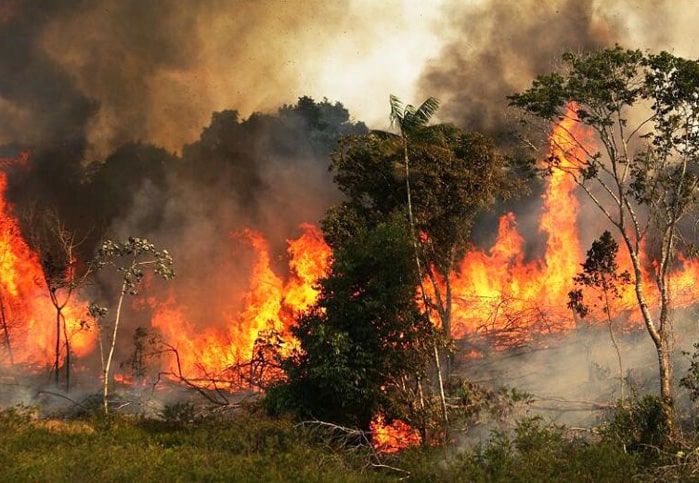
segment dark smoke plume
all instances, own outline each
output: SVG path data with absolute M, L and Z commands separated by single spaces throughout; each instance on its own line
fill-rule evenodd
M 507 140 L 515 128 L 509 115 L 506 96 L 526 88 L 537 74 L 555 70 L 562 53 L 568 50 L 584 52 L 617 44 L 633 49 L 670 50 L 678 55 L 695 56 L 699 53 L 692 43 L 694 38 L 688 18 L 696 18 L 699 8 L 695 2 L 662 0 L 609 2 L 565 0 L 526 0 L 515 2 L 488 0 L 474 3 L 448 2 L 444 8 L 444 22 L 440 27 L 446 40 L 442 49 L 425 67 L 419 85 L 421 97 L 434 96 L 442 101 L 441 117 L 467 129 L 475 130 Z
M 421 90 L 441 99 L 444 107 L 439 114 L 468 129 L 498 135 L 509 131 L 506 96 L 525 87 L 537 73 L 551 71 L 556 58 L 566 49 L 589 50 L 609 44 L 614 38 L 603 30 L 594 16 L 591 3 L 572 0 L 542 2 L 534 0 L 517 2 L 486 2 L 467 8 L 451 6 L 453 20 L 448 29 L 457 38 L 447 43 L 437 58 L 426 67 L 421 83 Z

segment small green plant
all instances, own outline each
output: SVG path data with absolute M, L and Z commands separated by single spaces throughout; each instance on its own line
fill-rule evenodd
M 107 267 L 111 267 L 114 271 L 120 275 L 122 281 L 121 288 L 118 295 L 109 351 L 105 359 L 102 348 L 102 325 L 98 325 L 103 369 L 103 410 L 106 415 L 109 411 L 109 392 L 111 377 L 111 367 L 116 345 L 118 330 L 121 318 L 124 300 L 127 294 L 134 296 L 138 294 L 147 269 L 165 280 L 169 280 L 175 275 L 172 258 L 167 250 L 160 251 L 146 239 L 130 237 L 126 241 L 118 242 L 107 240 L 103 242 L 93 263 L 96 270 L 102 270 Z M 91 304 L 90 313 L 93 318 L 103 324 L 107 309 Z
M 193 423 L 196 419 L 196 410 L 195 405 L 191 402 L 177 402 L 175 403 L 166 405 L 161 412 L 161 416 L 166 422 L 175 423 Z
M 20 405 L 1 410 L 0 411 L 0 431 L 9 431 L 11 430 L 16 431 L 24 427 L 29 426 L 33 418 L 34 410 L 29 407 Z
M 686 389 L 692 402 L 699 400 L 699 343 L 695 343 L 693 346 L 695 350 L 691 355 L 687 351 L 682 353 L 686 356 L 690 356 L 690 366 L 685 376 L 680 381 L 680 386 Z
M 447 390 L 454 420 L 464 420 L 471 423 L 483 418 L 500 421 L 508 419 L 520 408 L 526 408 L 533 400 L 531 394 L 505 386 L 494 388 L 488 387 L 487 385 L 455 377 L 452 377 L 447 385 Z
M 626 451 L 640 453 L 648 457 L 654 457 L 662 450 L 667 448 L 671 443 L 671 432 L 663 411 L 662 401 L 657 396 L 647 395 L 641 398 L 634 398 L 629 400 L 627 405 L 620 404 L 616 407 L 613 419 L 603 433 L 605 439 L 615 443 L 621 443 Z

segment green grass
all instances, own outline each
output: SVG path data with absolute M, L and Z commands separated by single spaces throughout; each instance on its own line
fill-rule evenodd
M 527 420 L 518 424 L 514 432 L 493 434 L 488 443 L 470 447 L 456 444 L 440 448 L 418 448 L 382 458 L 382 463 L 405 471 L 374 468 L 369 452 L 343 447 L 320 431 L 301 428 L 290 421 L 243 411 L 224 417 L 211 417 L 196 423 L 148 420 L 122 417 L 66 421 L 34 419 L 23 413 L 11 410 L 0 412 L 0 481 L 14 482 L 33 481 L 68 482 L 97 481 L 150 482 L 233 481 L 334 482 L 397 481 L 406 475 L 408 481 L 529 482 L 574 482 L 659 481 L 668 461 L 652 463 L 606 440 L 587 441 L 571 438 L 563 428 L 544 425 L 538 420 Z M 673 465 L 672 481 L 692 481 L 692 466 Z
M 5 413 L 0 419 L 0 481 L 72 481 L 160 481 L 310 481 L 385 481 L 388 477 L 379 473 L 367 473 L 359 464 L 353 465 L 351 458 L 339 456 L 320 444 L 312 444 L 310 436 L 287 421 L 254 416 L 242 416 L 238 418 L 217 418 L 192 425 L 117 418 L 109 423 L 97 420 L 89 422 L 54 422 L 34 421 L 13 413 Z

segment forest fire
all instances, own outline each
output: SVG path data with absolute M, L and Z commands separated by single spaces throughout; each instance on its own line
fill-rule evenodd
M 1 353 L 0 362 L 3 366 L 23 365 L 32 366 L 51 366 L 54 362 L 56 343 L 55 323 L 56 311 L 50 300 L 47 284 L 38 254 L 32 250 L 22 236 L 17 220 L 14 216 L 12 206 L 6 202 L 4 197 L 7 184 L 7 175 L 0 169 L 0 327 Z M 68 338 L 71 352 L 79 357 L 87 354 L 93 349 L 94 333 L 85 330 L 81 322 L 85 304 L 74 300 L 61 311 L 65 321 L 63 336 Z M 13 165 L 13 160 L 0 159 L 0 167 Z M 28 154 L 22 154 L 15 162 L 21 164 L 27 162 Z M 59 351 L 59 365 L 67 354 L 64 346 Z
M 594 146 L 592 134 L 576 119 L 573 108 L 569 107 L 567 116 L 554 128 L 550 143 L 549 155 L 557 160 L 557 164 L 550 174 L 543 198 L 543 210 L 539 217 L 539 232 L 545 235 L 547 240 L 543 257 L 528 261 L 524 259 L 526 241 L 517 228 L 517 221 L 513 213 L 508 213 L 501 217 L 496 241 L 489 250 L 472 250 L 467 253 L 452 281 L 454 297 L 453 320 L 453 337 L 462 338 L 477 333 L 491 338 L 493 348 L 515 346 L 547 333 L 560 333 L 574 328 L 578 322 L 571 310 L 567 308 L 568 294 L 573 286 L 573 278 L 580 270 L 585 255 L 578 226 L 580 210 L 580 203 L 575 193 L 576 185 L 572 177 L 566 171 L 577 166 L 586 156 L 580 145 Z M 683 268 L 670 276 L 678 307 L 693 302 L 692 290 L 699 276 L 697 261 L 679 257 Z M 620 299 L 610 307 L 611 318 L 625 317 L 632 325 L 640 321 L 640 315 L 633 310 L 637 303 L 632 285 L 620 286 Z M 621 248 L 618 262 L 621 270 L 631 272 L 631 262 Z M 657 301 L 650 274 L 647 270 L 643 275 L 643 283 Z M 601 310 L 593 311 L 592 320 L 603 318 Z M 602 229 L 594 225 L 596 232 L 586 234 L 599 236 Z
M 328 271 L 331 253 L 318 227 L 304 223 L 301 236 L 286 243 L 287 276 L 280 275 L 268 243 L 261 233 L 251 229 L 236 231 L 224 242 L 252 253 L 250 266 L 236 275 L 246 279 L 245 288 L 217 287 L 208 295 L 212 300 L 195 298 L 197 303 L 210 305 L 208 313 L 171 286 L 163 297 L 150 296 L 133 303 L 130 310 L 149 318 L 149 328 L 158 338 L 161 370 L 175 380 L 185 380 L 200 387 L 241 388 L 231 381 L 230 369 L 248 364 L 257 356 L 256 346 L 261 335 L 280 336 L 287 351 L 294 345 L 288 332 L 296 314 L 313 304 L 317 296 L 316 282 Z M 584 250 L 578 225 L 581 210 L 574 182 L 565 170 L 584 156 L 574 145 L 572 137 L 589 145 L 592 137 L 571 114 L 555 128 L 549 154 L 560 163 L 548 179 L 538 230 L 547 240 L 541 258 L 525 260 L 527 241 L 518 229 L 516 217 L 511 212 L 501 217 L 496 241 L 489 250 L 469 250 L 451 280 L 453 293 L 452 334 L 455 338 L 467 338 L 473 334 L 487 338 L 492 349 L 502 349 L 528 342 L 539 334 L 561 333 L 575 328 L 579 322 L 566 306 L 574 275 L 579 272 Z M 4 201 L 6 174 L 0 170 L 0 318 L 1 363 L 5 367 L 17 364 L 45 367 L 54 365 L 56 311 L 50 302 L 39 255 L 33 251 L 22 235 L 11 205 Z M 97 352 L 97 330 L 84 330 L 80 320 L 87 303 L 76 299 L 63 310 L 71 353 L 78 358 Z M 400 446 L 399 439 L 413 445 L 411 429 L 377 420 L 373 424 L 378 445 L 389 451 Z M 672 277 L 679 305 L 691 302 L 691 290 L 699 276 L 699 262 L 681 259 L 683 269 Z M 622 298 L 613 308 L 612 316 L 635 321 L 633 289 L 626 287 L 622 292 Z M 122 368 L 114 378 L 122 384 L 131 384 L 137 379 Z M 619 261 L 622 269 L 628 269 L 629 263 L 623 259 Z M 644 284 L 651 286 L 650 276 L 645 274 Z M 480 353 L 472 350 L 467 357 L 478 357 Z M 2 160 L 0 167 L 8 165 L 9 160 Z M 64 348 L 58 365 L 63 364 Z
M 508 332 L 519 337 L 530 338 L 532 332 L 547 330 L 558 331 L 571 328 L 574 324 L 572 314 L 566 310 L 567 293 L 571 288 L 573 277 L 579 270 L 583 254 L 576 224 L 580 204 L 574 194 L 575 183 L 565 172 L 566 166 L 576 162 L 576 158 L 584 156 L 573 145 L 571 135 L 583 140 L 590 139 L 589 134 L 581 130 L 573 118 L 569 117 L 555 128 L 551 142 L 550 155 L 559 158 L 561 169 L 552 171 L 543 200 L 543 211 L 539 218 L 539 231 L 547 236 L 545 254 L 541 260 L 524 261 L 525 241 L 518 231 L 514 214 L 508 213 L 500 218 L 497 240 L 488 251 L 473 250 L 468 252 L 452 282 L 455 295 L 454 320 L 454 336 L 459 337 L 478 332 Z M 555 325 L 539 326 L 550 321 Z
M 174 374 L 205 380 L 217 377 L 221 372 L 231 367 L 251 360 L 255 343 L 262 332 L 273 332 L 288 337 L 288 329 L 296 313 L 304 310 L 314 302 L 317 294 L 314 284 L 326 273 L 331 252 L 317 227 L 304 223 L 302 236 L 295 240 L 288 240 L 289 276 L 286 282 L 272 270 L 268 244 L 259 233 L 249 230 L 233 235 L 233 239 L 246 243 L 254 250 L 255 258 L 250 275 L 249 289 L 243 298 L 243 309 L 236 313 L 232 310 L 223 316 L 228 322 L 226 331 L 208 330 L 196 330 L 187 319 L 185 309 L 177 305 L 174 294 L 156 309 L 151 325 L 160 331 L 164 341 L 174 354 L 168 363 Z

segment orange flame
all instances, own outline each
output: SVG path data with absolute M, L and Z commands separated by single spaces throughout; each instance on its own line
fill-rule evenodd
M 0 365 L 7 366 L 12 363 L 34 366 L 50 365 L 54 362 L 56 337 L 55 330 L 56 311 L 51 303 L 39 256 L 33 251 L 22 237 L 18 222 L 13 213 L 13 207 L 5 201 L 4 195 L 7 187 L 7 178 L 4 172 L 0 170 L 0 324 L 8 329 L 6 333 L 0 331 Z M 88 354 L 93 348 L 95 336 L 94 332 L 83 330 L 80 314 L 84 312 L 80 307 L 85 305 L 75 300 L 63 309 L 72 353 L 79 357 Z M 0 167 L 26 163 L 29 153 L 24 153 L 15 161 L 0 158 Z M 66 352 L 62 351 L 61 364 Z M 7 350 L 8 337 L 10 350 Z
M 370 429 L 372 436 L 372 444 L 376 450 L 381 453 L 394 453 L 412 447 L 420 446 L 422 440 L 418 431 L 399 419 L 393 420 L 390 424 L 386 423 L 384 415 L 379 414 L 375 415 L 370 424 Z
M 496 243 L 487 251 L 473 250 L 467 253 L 458 271 L 451 279 L 454 296 L 453 318 L 454 336 L 461 339 L 473 333 L 492 337 L 495 346 L 507 347 L 525 342 L 542 333 L 556 333 L 572 329 L 576 323 L 574 315 L 567 307 L 568 293 L 573 287 L 573 277 L 580 272 L 585 253 L 582 247 L 577 226 L 580 205 L 575 192 L 576 184 L 567 171 L 580 166 L 587 155 L 580 146 L 594 146 L 594 141 L 591 130 L 580 123 L 575 116 L 573 104 L 563 120 L 554 127 L 550 142 L 551 146 L 549 154 L 555 161 L 543 199 L 543 209 L 539 219 L 539 231 L 547 237 L 544 257 L 527 262 L 524 259 L 524 239 L 517 230 L 517 222 L 513 214 L 509 213 L 501 217 Z M 674 299 L 679 307 L 693 302 L 692 292 L 699 274 L 699 261 L 682 259 L 683 269 L 671 275 L 670 285 L 678 289 Z M 623 310 L 631 311 L 638 305 L 631 285 L 621 288 L 621 301 L 612 309 L 612 317 L 617 317 Z M 650 273 L 643 273 L 643 284 L 649 291 L 648 300 L 657 299 L 657 294 L 653 293 Z M 631 262 L 621 246 L 619 263 L 621 271 L 630 270 Z M 590 318 L 604 318 L 598 313 Z M 629 320 L 640 320 L 637 314 Z
M 467 253 L 452 281 L 454 295 L 453 324 L 455 337 L 463 337 L 472 333 L 506 334 L 515 341 L 522 341 L 531 337 L 531 332 L 558 331 L 571 328 L 573 324 L 572 314 L 566 309 L 567 293 L 571 288 L 573 276 L 579 271 L 583 253 L 578 236 L 576 224 L 579 205 L 574 193 L 575 183 L 565 172 L 566 168 L 574 166 L 583 156 L 573 139 L 579 141 L 591 138 L 570 115 L 554 129 L 550 154 L 558 160 L 560 169 L 554 169 L 543 197 L 543 211 L 539 219 L 539 230 L 547 236 L 545 253 L 542 259 L 524 262 L 524 239 L 518 231 L 516 219 L 511 212 L 500 218 L 497 240 L 488 252 L 473 250 Z
M 222 316 L 227 321 L 226 330 L 196 330 L 188 321 L 181 308 L 176 304 L 174 297 L 158 307 L 152 320 L 152 326 L 159 329 L 165 342 L 177 350 L 179 361 L 169 360 L 170 367 L 179 362 L 176 374 L 197 378 L 209 378 L 234 365 L 248 361 L 252 358 L 255 344 L 261 332 L 272 330 L 286 336 L 295 313 L 306 310 L 316 299 L 317 291 L 314 286 L 317 280 L 327 271 L 331 250 L 325 243 L 318 228 L 309 224 L 302 224 L 303 233 L 297 240 L 288 240 L 289 269 L 290 275 L 286 283 L 273 271 L 268 244 L 260 234 L 248 229 L 234 237 L 245 242 L 254 250 L 255 258 L 251 272 L 249 288 L 243 299 L 243 310 L 231 310 Z

